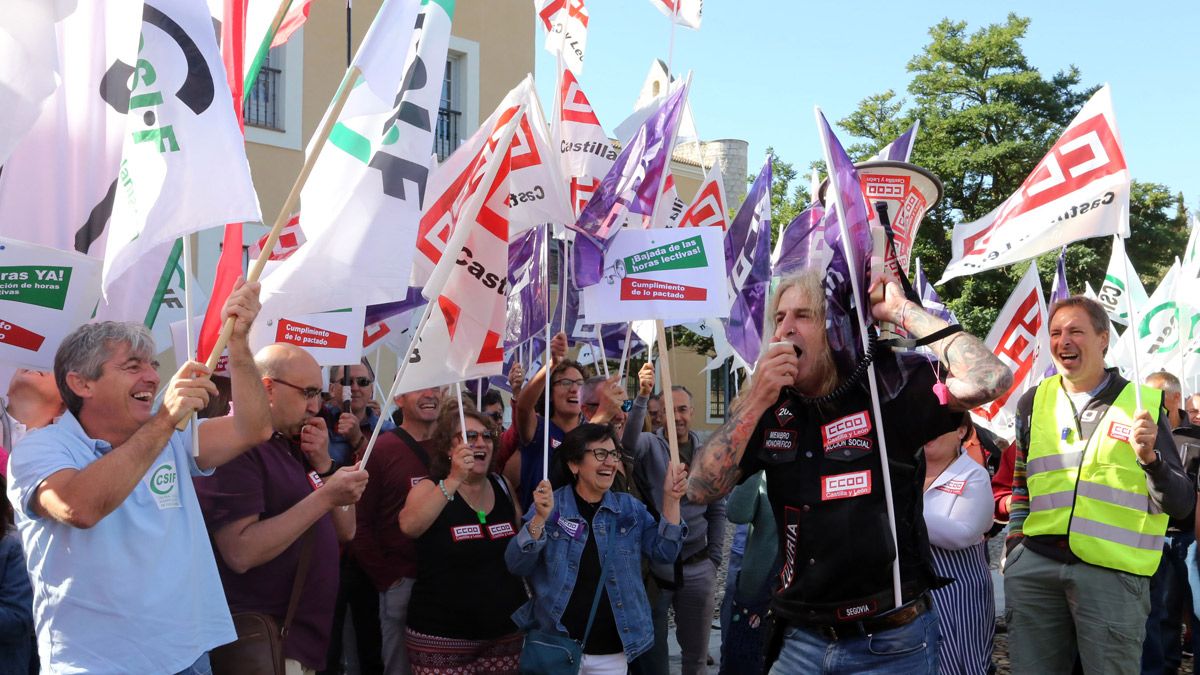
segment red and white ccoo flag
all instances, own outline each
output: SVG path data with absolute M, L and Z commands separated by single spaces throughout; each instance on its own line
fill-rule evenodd
M 707 173 L 703 182 L 691 204 L 678 223 L 677 227 L 689 227 L 720 226 L 724 231 L 728 229 L 726 198 L 724 191 L 722 173 L 718 165 L 714 163 Z
M 1130 176 L 1121 145 L 1111 101 L 1111 89 L 1105 84 L 1083 107 L 1048 153 L 1025 180 L 1020 189 L 994 210 L 979 220 L 955 225 L 952 242 L 952 259 L 939 282 L 1022 261 L 1082 239 L 1117 234 L 1128 236 Z
M 974 415 L 985 420 L 994 430 L 1012 420 L 1015 415 L 1017 402 L 1023 392 L 1038 383 L 1051 363 L 1048 329 L 1048 315 L 1035 263 L 1031 265 L 1001 310 L 985 341 L 986 346 L 1013 372 L 1013 383 L 1008 391 L 988 404 L 972 410 Z
M 582 72 L 587 40 L 587 32 L 589 16 L 583 0 L 542 0 L 537 13 L 547 32 L 544 45 L 546 50 L 552 54 L 561 53 L 563 64 L 571 71 L 578 75 Z

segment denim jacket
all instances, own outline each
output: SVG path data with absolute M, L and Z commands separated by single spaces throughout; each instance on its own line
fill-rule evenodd
M 598 550 L 603 559 L 609 545 L 608 537 L 615 532 L 617 537 L 613 545 L 614 559 L 609 565 L 606 590 L 627 658 L 631 660 L 649 649 L 654 641 L 650 609 L 642 579 L 641 558 L 643 554 L 655 562 L 671 562 L 678 556 L 686 533 L 686 525 L 655 521 L 643 504 L 628 494 L 609 491 L 605 494 L 594 519 Z M 561 619 L 572 594 L 585 544 L 592 531 L 577 509 L 571 485 L 554 491 L 555 506 L 546 523 L 542 537 L 536 540 L 529 533 L 528 523 L 536 511 L 532 506 L 524 518 L 526 524 L 510 542 L 505 555 L 506 564 L 512 573 L 529 578 L 534 597 L 512 615 L 516 625 L 523 628 L 535 626 L 545 631 L 567 635 Z

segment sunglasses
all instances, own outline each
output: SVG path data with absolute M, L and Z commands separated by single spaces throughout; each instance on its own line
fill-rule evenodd
M 625 399 L 621 405 L 621 410 L 626 413 L 630 412 L 633 406 L 633 399 Z M 585 404 L 581 404 L 585 407 L 599 407 L 599 403 L 587 403 Z
M 490 433 L 471 430 L 464 433 L 468 444 L 472 444 L 478 440 L 482 439 L 485 442 L 492 443 L 494 440 Z
M 350 382 L 361 388 L 365 388 L 370 386 L 373 384 L 373 380 L 367 377 L 361 376 L 350 378 Z M 341 384 L 341 377 L 337 378 L 331 378 L 331 384 Z
M 283 380 L 279 378 L 270 378 L 276 383 L 285 385 L 302 393 L 306 400 L 309 400 L 318 398 L 323 394 L 322 389 L 315 387 L 302 387 Z

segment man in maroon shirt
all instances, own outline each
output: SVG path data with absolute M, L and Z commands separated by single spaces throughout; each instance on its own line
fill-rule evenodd
M 367 483 L 367 472 L 350 467 L 335 470 L 328 452 L 329 437 L 319 411 L 322 380 L 319 366 L 310 354 L 293 345 L 277 344 L 264 347 L 255 357 L 268 398 L 274 436 L 219 468 L 212 476 L 194 478 L 198 497 L 217 555 L 217 564 L 231 612 L 261 612 L 274 616 L 282 624 L 291 597 L 305 535 L 314 537 L 310 564 L 290 629 L 283 643 L 284 657 L 309 671 L 324 669 L 338 584 L 338 542 L 354 537 L 355 511 L 338 507 L 355 505 Z
M 366 467 L 373 477 L 358 506 L 357 529 L 353 544 L 354 556 L 380 592 L 380 621 L 385 673 L 406 675 L 409 671 L 405 642 L 407 607 L 417 572 L 417 564 L 414 543 L 399 530 L 398 517 L 412 486 L 428 475 L 429 456 L 423 444 L 431 435 L 442 403 L 442 391 L 438 388 L 428 388 L 395 396 L 399 427 L 379 435 Z

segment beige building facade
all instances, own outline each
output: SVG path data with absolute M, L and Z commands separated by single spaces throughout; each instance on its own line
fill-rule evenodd
M 245 107 L 247 152 L 264 219 L 270 223 L 278 214 L 302 165 L 305 147 L 315 131 L 344 73 L 347 53 L 345 4 L 340 2 L 320 1 L 312 3 L 309 21 L 284 45 L 272 50 Z M 460 0 L 456 1 L 435 144 L 439 159 L 444 159 L 479 126 L 512 87 L 534 70 L 535 50 L 540 48 L 542 38 L 530 0 Z M 688 203 L 700 186 L 707 168 L 718 162 L 724 172 L 726 195 L 731 205 L 740 204 L 746 190 L 746 141 L 728 139 L 678 146 L 672 165 L 678 195 Z M 694 425 L 701 430 L 711 429 L 723 414 L 725 395 L 702 370 L 707 359 L 683 348 L 672 350 L 672 371 L 676 381 L 694 393 Z M 197 283 L 204 290 L 211 288 L 216 261 L 220 253 L 222 233 L 217 229 L 198 234 L 195 248 Z M 382 0 L 357 0 L 353 5 L 350 34 L 352 50 L 357 49 L 379 7 Z M 377 364 L 377 381 L 384 390 L 392 383 L 398 357 L 382 349 L 370 358 Z M 268 231 L 266 225 L 245 225 L 242 250 L 248 265 L 249 248 Z

